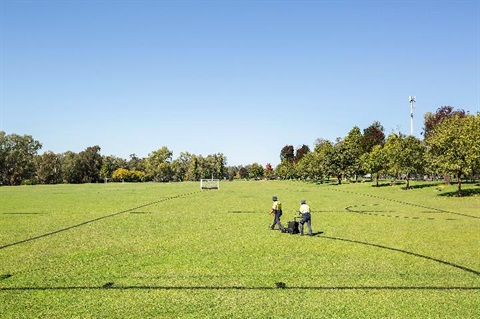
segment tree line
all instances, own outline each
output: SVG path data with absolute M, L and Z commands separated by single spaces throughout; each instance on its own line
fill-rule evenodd
M 143 159 L 131 153 L 129 160 L 111 155 L 107 156 L 99 154 L 101 149 L 98 145 L 89 147 L 78 153 L 70 151 L 60 154 L 49 151 L 39 154 L 42 144 L 28 135 L 7 134 L 0 130 L 0 185 L 73 183 L 94 183 L 108 181 L 142 182 L 147 181 L 167 182 L 174 181 L 197 181 L 203 178 L 234 179 L 301 179 L 322 182 L 333 177 L 341 181 L 347 179 L 357 179 L 368 174 L 377 181 L 382 176 L 406 179 L 408 189 L 411 177 L 426 174 L 430 176 L 457 176 L 459 192 L 462 177 L 475 176 L 480 170 L 480 125 L 479 114 L 471 115 L 462 110 L 455 110 L 450 106 L 442 106 L 434 113 L 425 113 L 423 140 L 400 133 L 392 133 L 386 137 L 382 124 L 377 121 L 362 131 L 356 126 L 344 137 L 331 141 L 320 138 L 316 140 L 313 151 L 306 144 L 295 148 L 291 145 L 287 145 L 280 150 L 280 164 L 274 168 L 269 162 L 266 166 L 255 163 L 244 166 L 227 166 L 227 158 L 221 153 L 204 156 L 182 151 L 177 159 L 173 159 L 173 152 L 165 146 L 151 153 Z
M 0 185 L 41 184 L 74 183 L 94 183 L 112 181 L 139 182 L 150 181 L 162 182 L 177 181 L 195 181 L 204 178 L 223 178 L 226 164 L 226 157 L 221 153 L 204 156 L 191 154 L 183 151 L 177 159 L 172 160 L 173 152 L 165 146 L 151 153 L 145 158 L 140 158 L 133 153 L 128 160 L 113 155 L 105 156 L 100 154 L 101 149 L 98 145 L 89 147 L 78 153 L 70 151 L 60 154 L 48 151 L 41 154 L 37 154 L 43 145 L 31 136 L 27 135 L 10 134 L 0 131 Z
M 457 178 L 458 191 L 460 195 L 462 178 L 475 178 L 480 173 L 480 114 L 471 115 L 462 110 L 455 110 L 450 106 L 442 106 L 434 113 L 426 113 L 424 117 L 424 125 L 423 140 L 400 133 L 391 133 L 386 137 L 382 126 L 378 121 L 362 131 L 356 126 L 343 138 L 339 138 L 334 142 L 322 139 L 317 139 L 313 152 L 305 144 L 295 150 L 292 145 L 286 145 L 280 152 L 281 163 L 276 167 L 276 174 L 282 178 L 296 178 L 320 181 L 334 177 L 341 183 L 342 179 L 356 179 L 360 176 L 370 175 L 376 182 L 377 187 L 380 176 L 406 180 L 406 188 L 409 188 L 409 182 L 412 176 L 426 176 L 444 178 L 448 183 L 453 175 Z

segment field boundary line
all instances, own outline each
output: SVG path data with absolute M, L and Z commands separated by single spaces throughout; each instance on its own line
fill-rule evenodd
M 374 216 L 390 218 L 408 219 L 415 220 L 441 220 L 438 218 L 433 218 L 413 217 L 397 215 L 390 215 L 385 213 L 387 212 L 392 213 L 396 213 L 396 211 L 385 211 L 357 210 L 352 209 L 358 206 L 354 205 L 353 206 L 349 206 L 345 207 L 345 211 L 349 213 L 356 214 Z M 458 219 L 450 218 L 444 218 L 446 219 L 442 219 L 442 220 L 451 221 L 456 220 Z M 442 212 L 434 212 L 436 213 L 440 213 L 445 214 Z
M 39 235 L 0 246 L 0 250 L 13 246 L 40 239 L 60 233 L 83 226 L 89 224 L 105 219 L 116 216 L 136 210 L 142 208 L 160 203 L 166 201 L 199 193 L 202 191 L 194 191 L 196 192 L 191 192 L 177 195 L 163 198 L 155 201 L 132 208 L 128 209 L 118 212 L 102 216 L 89 220 L 70 226 L 40 235 Z
M 256 287 L 242 286 L 120 286 L 114 285 L 102 286 L 72 286 L 34 287 L 0 287 L 0 291 L 36 291 L 89 290 L 449 290 L 472 291 L 476 291 L 480 290 L 480 286 L 467 287 L 459 286 L 291 286 L 285 285 L 280 287 L 270 286 L 260 286 Z
M 341 241 L 369 246 L 403 253 L 410 255 L 439 263 L 459 269 L 473 274 L 480 277 L 480 271 L 475 270 L 464 266 L 432 257 L 409 251 L 398 248 L 390 247 L 382 245 L 350 239 L 328 236 L 323 236 L 323 235 L 318 238 L 322 238 Z

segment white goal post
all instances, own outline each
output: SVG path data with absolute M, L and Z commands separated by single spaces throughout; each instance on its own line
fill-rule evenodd
M 200 188 L 203 189 L 219 189 L 219 179 L 201 179 L 200 182 Z

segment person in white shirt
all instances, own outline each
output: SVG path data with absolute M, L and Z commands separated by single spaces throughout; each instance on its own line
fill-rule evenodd
M 306 200 L 301 200 L 301 203 L 299 211 L 300 215 L 302 216 L 300 222 L 300 235 L 303 236 L 303 231 L 304 223 L 307 223 L 309 233 L 309 237 L 313 235 L 311 225 L 311 214 L 310 207 L 306 204 Z

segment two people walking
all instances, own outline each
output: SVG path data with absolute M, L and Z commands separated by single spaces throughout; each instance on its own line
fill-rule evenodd
M 311 237 L 313 234 L 311 226 L 311 214 L 310 207 L 307 205 L 306 200 L 301 199 L 301 204 L 299 209 L 299 213 L 301 217 L 299 224 L 300 224 L 300 235 L 303 235 L 304 229 L 304 224 L 307 222 L 308 232 Z M 274 229 L 277 224 L 281 232 L 287 232 L 281 223 L 280 218 L 282 214 L 282 203 L 278 200 L 277 196 L 272 196 L 273 203 L 272 208 L 270 214 L 274 215 L 273 223 L 270 227 L 270 229 Z

